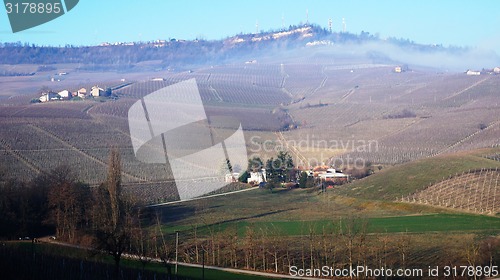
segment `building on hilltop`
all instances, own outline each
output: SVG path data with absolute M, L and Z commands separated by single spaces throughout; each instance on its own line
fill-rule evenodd
M 58 91 L 58 95 L 59 95 L 61 99 L 69 99 L 73 96 L 72 95 L 68 90 L 63 90 L 59 92 Z
M 466 75 L 473 76 L 478 76 L 482 73 L 479 71 L 467 70 L 466 73 Z
M 47 102 L 51 101 L 60 100 L 60 96 L 57 93 L 53 92 L 49 91 L 51 92 L 42 93 L 42 95 L 39 99 L 40 102 Z
M 405 65 L 398 66 L 394 67 L 394 72 L 396 73 L 400 73 L 405 72 L 409 70 L 408 65 L 405 64 Z
M 80 97 L 81 98 L 86 98 L 87 92 L 86 88 L 81 88 L 76 92 L 76 96 Z
M 105 93 L 104 89 L 101 88 L 97 86 L 93 86 L 91 90 L 91 95 L 94 97 L 104 96 L 105 94 Z

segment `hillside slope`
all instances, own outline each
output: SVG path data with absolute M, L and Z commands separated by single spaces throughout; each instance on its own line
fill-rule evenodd
M 488 169 L 474 170 L 469 172 L 465 172 L 439 182 L 406 197 L 401 198 L 402 202 L 425 204 L 457 209 L 464 211 L 492 214 L 498 213 L 500 206 L 500 190 L 499 188 L 500 170 L 497 168 L 493 169 Z
M 498 153 L 499 148 L 491 148 L 451 154 L 447 154 L 423 159 L 392 167 L 386 168 L 368 177 L 361 180 L 355 181 L 336 190 L 337 194 L 360 198 L 384 200 L 395 200 L 407 195 L 412 194 L 427 187 L 431 184 L 441 181 L 456 174 L 484 168 L 487 169 L 492 169 L 500 167 L 500 162 L 486 158 L 485 156 Z

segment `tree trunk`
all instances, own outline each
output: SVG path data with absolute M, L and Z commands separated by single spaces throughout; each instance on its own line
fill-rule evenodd
M 115 280 L 119 280 L 120 278 L 120 262 L 121 256 L 119 255 L 115 255 L 114 258 L 115 265 L 114 268 L 114 278 Z

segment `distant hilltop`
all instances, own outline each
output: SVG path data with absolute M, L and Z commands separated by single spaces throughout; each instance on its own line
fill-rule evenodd
M 83 65 L 81 70 L 110 70 L 129 71 L 140 70 L 136 64 L 145 61 L 155 60 L 160 61 L 163 69 L 232 63 L 236 61 L 248 61 L 271 52 L 277 52 L 321 46 L 350 44 L 359 45 L 366 43 L 377 43 L 390 44 L 400 48 L 423 52 L 434 52 L 439 51 L 456 53 L 466 51 L 462 48 L 446 48 L 441 45 L 422 45 L 409 40 L 392 38 L 382 39 L 363 30 L 359 35 L 346 32 L 335 32 L 314 24 L 305 25 L 292 25 L 286 28 L 251 34 L 240 34 L 220 40 L 205 40 L 201 39 L 185 40 L 172 38 L 145 42 L 127 42 L 103 43 L 97 46 L 75 46 L 69 45 L 62 47 L 37 46 L 26 43 L 0 43 L 0 64 L 36 64 L 79 63 Z M 384 59 L 384 56 L 374 52 L 370 53 L 380 59 Z

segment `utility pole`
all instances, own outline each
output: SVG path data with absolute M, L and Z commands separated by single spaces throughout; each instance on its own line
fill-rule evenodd
M 179 233 L 180 232 L 176 231 L 176 243 L 175 260 L 175 272 L 176 276 L 178 272 L 178 247 L 179 237 Z

